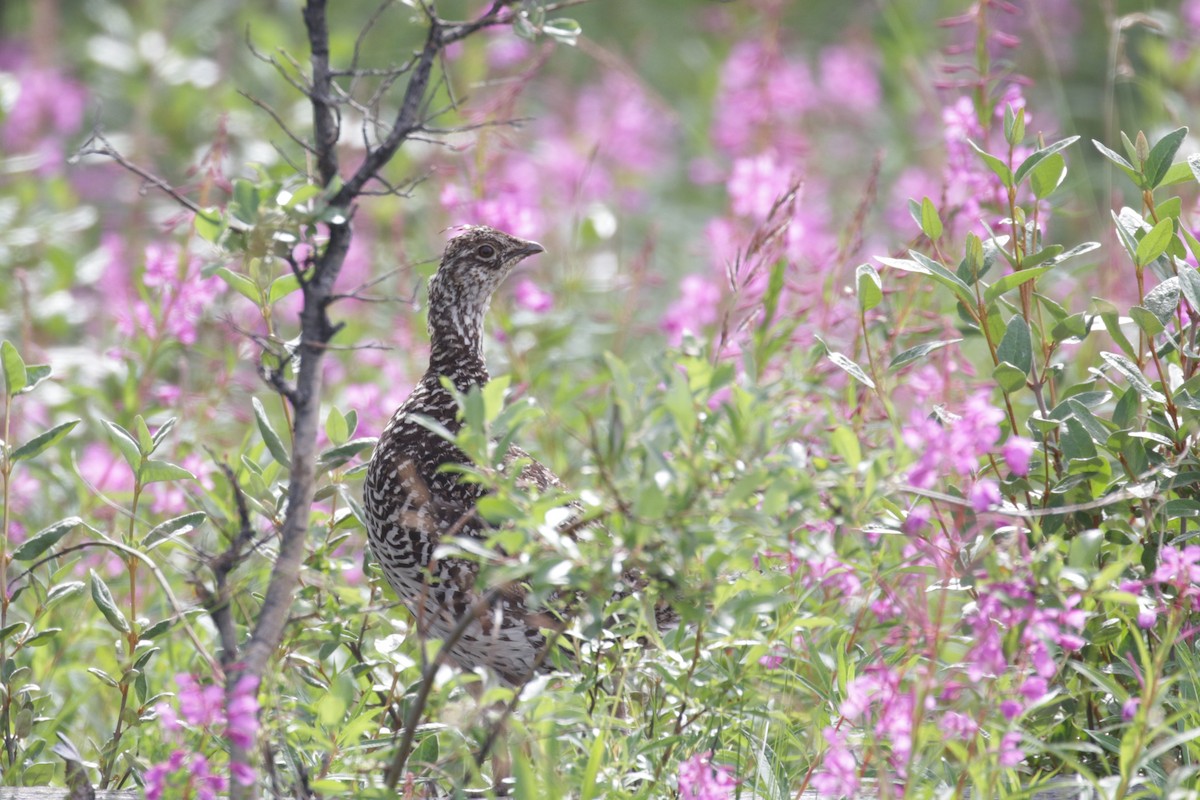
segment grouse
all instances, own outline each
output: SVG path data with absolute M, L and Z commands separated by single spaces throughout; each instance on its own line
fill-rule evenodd
M 381 435 L 368 467 L 364 490 L 364 508 L 371 547 L 387 579 L 412 614 L 422 636 L 447 639 L 467 613 L 477 616 L 448 648 L 448 655 L 463 668 L 489 667 L 510 685 L 525 682 L 545 663 L 546 639 L 542 630 L 557 624 L 552 614 L 526 607 L 522 591 L 508 586 L 480 613 L 482 596 L 475 585 L 479 564 L 453 557 L 433 559 L 435 550 L 444 536 L 487 538 L 486 524 L 475 513 L 476 502 L 487 492 L 480 484 L 460 480 L 459 472 L 442 470 L 443 465 L 470 461 L 459 448 L 421 422 L 429 419 L 454 434 L 460 428 L 455 397 L 442 383 L 446 377 L 460 393 L 489 381 L 482 348 L 483 320 L 493 292 L 520 261 L 545 249 L 539 243 L 523 240 L 486 226 L 470 226 L 449 240 L 429 286 L 428 329 L 432 343 L 427 371 L 404 403 L 397 409 Z M 516 447 L 510 448 L 505 461 L 526 463 L 521 479 L 542 490 L 562 486 L 557 476 Z

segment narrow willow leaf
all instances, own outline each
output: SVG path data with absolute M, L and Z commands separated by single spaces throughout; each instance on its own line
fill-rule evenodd
M 1051 266 L 1060 264 L 1068 260 L 1093 251 L 1101 247 L 1100 242 L 1085 242 L 1070 249 L 1055 257 L 1050 263 Z
M 26 385 L 20 390 L 19 394 L 25 394 L 31 392 L 36 386 L 49 377 L 52 373 L 52 368 L 48 365 L 26 365 Z
M 153 527 L 142 540 L 142 546 L 148 549 L 153 547 L 162 541 L 170 537 L 188 532 L 201 525 L 207 518 L 207 513 L 198 511 L 171 518 Z
M 283 441 L 271 424 L 268 416 L 260 400 L 256 397 L 252 399 L 252 404 L 259 430 L 269 451 L 275 460 L 283 466 L 290 468 L 291 464 L 289 452 Z
M 60 424 L 38 435 L 16 448 L 11 455 L 11 461 L 15 463 L 20 460 L 33 458 L 58 442 L 77 426 L 80 420 L 74 419 Z
M 160 445 L 170 431 L 174 428 L 177 423 L 177 417 L 171 417 L 166 420 L 153 435 L 151 448 L 148 454 L 154 452 Z
M 124 615 L 117 606 L 108 587 L 94 570 L 90 570 L 90 580 L 91 596 L 105 618 L 113 628 L 123 633 L 129 633 L 131 629 Z
M 28 561 L 36 559 L 74 529 L 84 524 L 80 517 L 73 516 L 62 519 L 50 525 L 27 539 L 12 554 L 12 558 L 19 561 Z
M 923 197 L 921 204 L 921 226 L 922 230 L 929 239 L 935 242 L 941 238 L 943 231 L 943 225 L 939 215 L 935 207 L 932 202 L 928 197 Z
M 1019 315 L 1014 315 L 1007 325 L 1004 335 L 997 348 L 997 358 L 1001 361 L 1008 362 L 1021 370 L 1024 375 L 1028 375 L 1032 367 L 1032 344 L 1030 328 L 1024 318 Z
M 963 339 L 953 339 L 926 343 L 907 349 L 893 357 L 889 364 L 889 370 L 895 371 L 943 347 L 960 342 Z
M 1098 141 L 1093 139 L 1092 142 L 1099 152 L 1119 167 L 1136 183 L 1140 184 L 1140 174 L 1136 168 L 1127 160 L 1119 154 L 1104 145 Z
M 1152 262 L 1165 252 L 1173 236 L 1174 221 L 1169 218 L 1163 218 L 1150 231 L 1146 233 L 1137 245 L 1135 258 L 1137 265 L 1144 266 Z
M 363 451 L 373 447 L 378 440 L 374 437 L 364 437 L 348 441 L 340 445 L 325 450 L 318 456 L 318 464 L 327 469 L 338 467 L 347 462 L 356 455 Z
M 235 272 L 225 267 L 221 267 L 215 272 L 228 286 L 257 305 L 262 302 L 261 292 L 252 280 L 244 275 Z
M 1013 177 L 1013 185 L 1019 185 L 1024 179 L 1039 163 L 1069 146 L 1079 139 L 1079 136 L 1071 136 L 1055 142 L 1029 155 L 1016 170 Z
M 875 388 L 875 383 L 858 364 L 840 352 L 828 351 L 827 356 L 830 361 L 853 377 L 856 380 L 871 388 Z
M 985 303 L 990 304 L 1000 296 L 1025 283 L 1039 277 L 1050 268 L 1043 266 L 1023 270 L 1005 275 L 987 288 L 984 294 Z
M 1144 171 L 1146 182 L 1146 189 L 1153 189 L 1160 186 L 1170 168 L 1175 155 L 1188 133 L 1188 127 L 1181 127 L 1163 136 L 1154 146 L 1151 150 L 1146 161 Z
M 137 441 L 131 433 L 115 422 L 103 420 L 103 423 L 117 447 L 129 465 L 135 472 L 140 468 L 142 457 Z
M 290 273 L 283 275 L 271 282 L 268 292 L 268 302 L 274 303 L 293 293 L 300 288 L 300 281 L 298 276 L 294 273 Z
M 983 160 L 987 165 L 1000 179 L 1002 183 L 1006 188 L 1010 188 L 1014 185 L 1012 172 L 1006 164 L 999 158 L 985 151 L 968 138 L 968 143 Z
M 0 345 L 0 363 L 5 381 L 6 393 L 10 396 L 14 396 L 21 392 L 27 383 L 26 367 L 17 349 L 9 341 L 5 340 Z
M 148 459 L 143 462 L 138 474 L 143 485 L 158 482 L 187 479 L 195 480 L 195 475 L 183 467 L 164 461 Z
M 864 263 L 858 266 L 856 270 L 856 285 L 859 304 L 861 310 L 868 311 L 878 306 L 882 301 L 883 296 L 880 277 L 872 266 Z
M 1122 355 L 1108 352 L 1100 352 L 1101 357 L 1107 364 L 1115 369 L 1125 377 L 1133 388 L 1144 397 L 1153 402 L 1163 403 L 1166 399 L 1162 393 L 1155 390 L 1132 361 Z

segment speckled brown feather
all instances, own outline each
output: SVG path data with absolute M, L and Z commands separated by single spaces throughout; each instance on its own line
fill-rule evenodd
M 452 558 L 431 559 L 443 536 L 485 537 L 484 525 L 474 511 L 483 490 L 478 484 L 460 481 L 456 473 L 438 470 L 443 464 L 469 461 L 459 449 L 415 420 L 419 415 L 431 419 L 453 432 L 458 431 L 457 407 L 452 394 L 441 385 L 446 376 L 460 392 L 489 380 L 482 352 L 482 324 L 492 293 L 520 260 L 542 250 L 541 246 L 487 227 L 470 227 L 448 242 L 439 269 L 430 282 L 428 323 L 431 339 L 430 365 L 424 376 L 384 429 L 369 465 L 363 494 L 370 544 L 388 580 L 414 616 L 423 635 L 444 639 L 480 598 L 474 583 L 479 566 L 470 561 Z M 544 612 L 527 609 L 520 587 L 502 587 L 490 612 L 474 622 L 448 652 L 463 667 L 487 666 L 513 684 L 526 680 L 544 658 L 545 636 L 539 631 L 554 619 Z M 521 477 L 540 489 L 562 485 L 547 468 L 530 459 Z M 505 460 L 528 459 L 528 455 L 514 446 Z

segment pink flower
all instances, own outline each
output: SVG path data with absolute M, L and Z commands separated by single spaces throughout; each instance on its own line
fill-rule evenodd
M 227 723 L 226 734 L 230 741 L 245 749 L 252 747 L 256 739 L 259 728 L 258 716 L 259 708 L 257 693 L 260 678 L 245 674 L 238 681 L 229 697 L 226 709 Z
M 1140 698 L 1136 697 L 1130 697 L 1122 706 L 1121 714 L 1123 721 L 1128 722 L 1132 721 L 1136 715 L 1138 709 L 1140 705 Z
M 1024 751 L 1019 747 L 1021 740 L 1021 735 L 1017 732 L 1009 732 L 1004 735 L 1001 742 L 999 764 L 1004 767 L 1009 768 L 1019 765 L 1024 758 Z
M 718 319 L 718 309 L 722 296 L 721 289 L 711 281 L 699 275 L 687 275 L 680 284 L 680 298 L 671 304 L 661 321 L 661 327 L 667 334 L 672 345 L 678 345 L 685 332 L 695 334 Z
M 844 735 L 831 727 L 826 727 L 822 733 L 829 746 L 823 756 L 820 770 L 813 775 L 812 785 L 821 797 L 854 797 L 859 788 L 858 766 L 856 758 L 846 743 Z
M 999 487 L 995 481 L 988 479 L 983 479 L 976 482 L 969 490 L 968 497 L 975 512 L 984 512 L 999 505 L 1001 501 L 1001 495 Z
M 834 46 L 822 51 L 820 67 L 822 89 L 828 103 L 842 106 L 851 111 L 859 113 L 868 113 L 879 107 L 881 93 L 878 76 L 870 54 L 864 49 L 845 46 Z
M 767 670 L 774 670 L 781 667 L 785 658 L 781 653 L 775 652 L 762 655 L 757 662 Z
M 767 152 L 752 158 L 741 158 L 734 162 L 732 174 L 727 184 L 734 214 L 760 221 L 766 220 L 775 204 L 787 193 L 794 181 L 792 171 L 778 162 L 774 154 Z
M 1003 446 L 1002 454 L 1011 471 L 1015 474 L 1023 477 L 1027 475 L 1029 471 L 1030 458 L 1035 448 L 1035 442 L 1020 436 L 1010 436 Z
M 678 780 L 679 796 L 682 800 L 724 800 L 733 796 L 731 791 L 738 785 L 731 769 L 725 766 L 715 766 L 711 764 L 711 751 L 697 754 L 691 758 L 680 763 Z
M 516 284 L 514 291 L 514 296 L 518 306 L 535 313 L 543 313 L 550 310 L 553 304 L 553 296 L 544 290 L 531 280 L 523 279 Z
M 195 677 L 189 674 L 178 674 L 175 679 L 179 688 L 177 699 L 181 715 L 188 724 L 201 727 L 211 726 L 225 722 L 225 715 L 223 707 L 224 693 L 220 686 L 212 684 L 200 686 Z

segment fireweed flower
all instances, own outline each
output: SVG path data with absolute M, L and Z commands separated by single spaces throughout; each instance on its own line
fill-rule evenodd
M 1002 454 L 1010 470 L 1015 474 L 1023 477 L 1028 475 L 1030 459 L 1035 447 L 1034 441 L 1018 436 L 1010 436 L 1002 448 Z
M 813 776 L 812 785 L 821 797 L 853 797 L 859 788 L 858 769 L 857 760 L 845 740 L 845 736 L 832 727 L 826 727 L 822 733 L 829 747 L 823 755 L 821 767 Z
M 920 454 L 917 464 L 910 470 L 909 479 L 918 488 L 931 488 L 938 477 L 947 475 L 966 476 L 973 475 L 978 466 L 980 457 L 990 451 L 1000 436 L 1000 423 L 1004 417 L 1003 411 L 991 405 L 986 392 L 979 392 L 969 398 L 961 415 L 942 424 L 914 410 L 909 423 L 902 432 L 903 441 L 911 449 Z
M 730 768 L 726 766 L 716 766 L 711 763 L 711 751 L 697 754 L 680 764 L 678 777 L 679 797 L 683 800 L 724 800 L 733 796 L 733 789 L 737 786 L 737 782 Z
M 716 322 L 719 315 L 719 307 L 722 297 L 722 291 L 716 284 L 699 275 L 687 275 L 680 284 L 681 297 L 670 305 L 660 323 L 661 327 L 667 334 L 672 345 L 676 347 L 682 339 L 684 333 L 698 334 L 703 328 Z
M 553 305 L 553 296 L 530 279 L 523 279 L 516 284 L 514 291 L 514 299 L 520 308 L 536 313 L 543 313 L 549 311 Z

